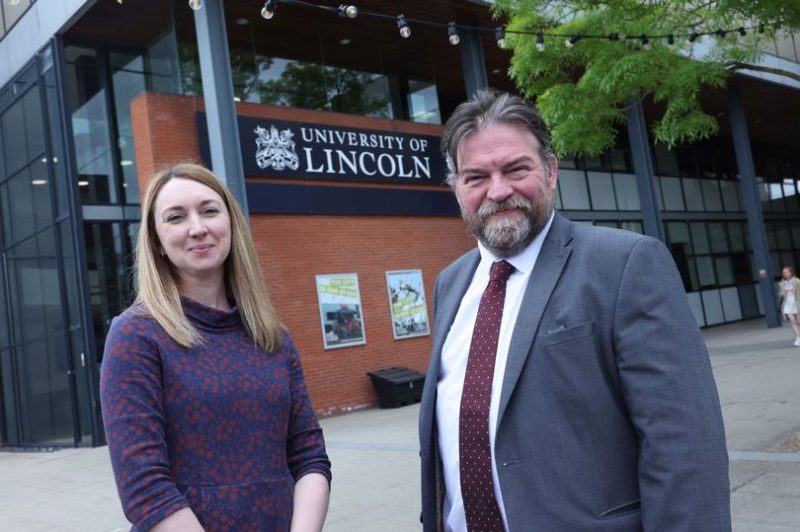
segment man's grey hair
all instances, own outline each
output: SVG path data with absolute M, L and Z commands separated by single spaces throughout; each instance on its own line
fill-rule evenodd
M 490 89 L 484 89 L 479 91 L 469 100 L 459 105 L 445 124 L 441 140 L 441 150 L 447 164 L 448 172 L 446 182 L 452 187 L 458 178 L 458 156 L 461 145 L 467 137 L 492 124 L 518 124 L 528 129 L 538 139 L 540 146 L 539 152 L 545 172 L 549 174 L 553 153 L 550 141 L 549 129 L 532 103 L 518 96 Z

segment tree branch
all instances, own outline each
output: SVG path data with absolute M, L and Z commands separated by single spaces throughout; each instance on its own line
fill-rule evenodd
M 790 78 L 796 81 L 800 82 L 800 75 L 789 71 L 777 68 L 740 62 L 734 62 L 726 65 L 727 70 L 734 72 L 745 69 L 760 72 L 769 73 Z

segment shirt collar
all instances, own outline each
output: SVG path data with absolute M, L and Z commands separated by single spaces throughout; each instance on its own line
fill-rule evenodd
M 517 271 L 522 273 L 527 276 L 531 273 L 533 269 L 546 237 L 554 220 L 555 210 L 553 210 L 547 223 L 543 229 L 527 247 L 517 254 L 504 259 L 512 265 Z M 488 276 L 492 264 L 497 261 L 502 259 L 498 257 L 488 249 L 479 241 L 478 246 L 481 257 L 477 273 L 479 272 Z

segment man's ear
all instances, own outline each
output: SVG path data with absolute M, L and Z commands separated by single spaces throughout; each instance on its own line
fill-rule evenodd
M 548 157 L 549 174 L 547 178 L 549 186 L 553 189 L 557 188 L 558 166 L 558 161 L 555 155 L 551 153 Z

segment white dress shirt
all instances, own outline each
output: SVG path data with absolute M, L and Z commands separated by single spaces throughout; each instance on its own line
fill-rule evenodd
M 443 346 L 437 387 L 436 415 L 438 442 L 446 489 L 443 518 L 445 531 L 460 532 L 467 530 L 465 513 L 460 486 L 459 443 L 459 419 L 461 398 L 473 330 L 481 297 L 489 282 L 491 265 L 499 259 L 479 243 L 481 259 L 460 305 Z M 553 221 L 552 213 L 547 225 L 528 247 L 515 256 L 505 259 L 515 267 L 516 271 L 512 273 L 507 282 L 502 322 L 500 328 L 489 410 L 489 434 L 494 492 L 506 531 L 508 526 L 496 468 L 494 446 L 500 396 L 511 338 L 526 287 L 545 238 Z

